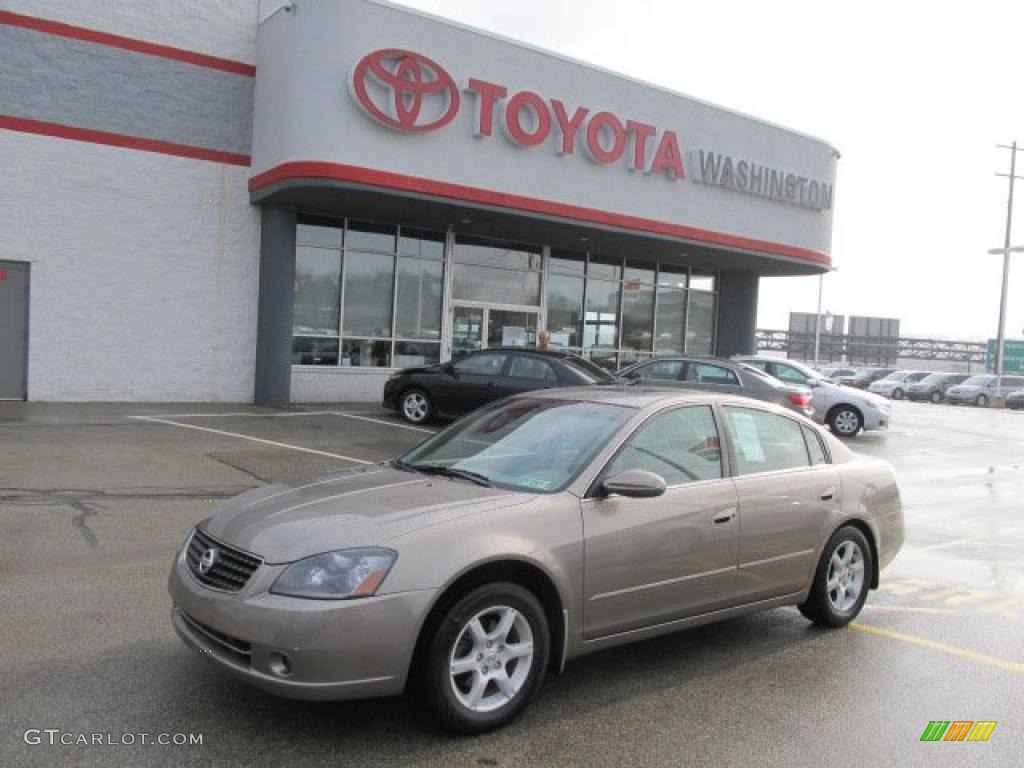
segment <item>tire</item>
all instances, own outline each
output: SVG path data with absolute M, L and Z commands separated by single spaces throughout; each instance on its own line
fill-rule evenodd
M 904 392 L 901 388 L 896 388 L 892 394 L 892 399 L 897 400 L 904 400 Z
M 461 598 L 436 627 L 420 672 L 419 693 L 432 714 L 444 728 L 468 734 L 479 733 L 502 726 L 518 716 L 543 685 L 548 663 L 550 636 L 544 610 L 534 595 L 519 584 L 496 582 L 481 586 Z M 452 672 L 455 665 L 464 671 Z
M 834 435 L 841 438 L 852 438 L 863 428 L 863 417 L 857 409 L 848 405 L 840 405 L 833 408 L 827 416 L 827 423 Z
M 844 526 L 833 534 L 825 548 L 815 573 L 814 582 L 806 602 L 798 606 L 801 613 L 817 625 L 836 628 L 844 626 L 854 619 L 862 609 L 870 588 L 873 571 L 872 551 L 866 538 L 860 530 L 852 526 Z
M 399 414 L 406 421 L 413 424 L 422 424 L 430 421 L 434 414 L 433 404 L 429 395 L 422 389 L 414 387 L 403 392 L 399 400 Z
M 987 407 L 988 403 L 988 399 L 985 394 L 979 394 L 975 401 L 975 405 L 979 407 Z
M 937 404 L 941 403 L 943 399 L 942 392 L 936 391 L 931 394 L 930 399 L 932 403 Z

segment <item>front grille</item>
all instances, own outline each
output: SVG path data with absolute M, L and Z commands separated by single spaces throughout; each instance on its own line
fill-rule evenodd
M 181 617 L 193 632 L 209 644 L 209 647 L 201 650 L 216 653 L 241 666 L 247 667 L 251 666 L 251 643 L 220 632 L 198 621 L 184 612 L 180 612 Z
M 261 558 L 225 544 L 196 528 L 187 546 L 186 559 L 190 570 L 197 580 L 206 585 L 218 589 L 235 592 L 243 587 L 262 562 Z M 213 566 L 204 572 L 200 571 L 200 561 L 207 550 L 215 550 L 216 558 Z

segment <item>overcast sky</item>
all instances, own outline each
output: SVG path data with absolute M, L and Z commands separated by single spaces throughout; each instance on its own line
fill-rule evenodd
M 824 308 L 837 314 L 898 317 L 903 335 L 985 339 L 996 334 L 1002 261 L 985 251 L 1003 245 L 1008 181 L 993 174 L 1008 171 L 1009 151 L 996 149 L 996 143 L 1024 142 L 1024 2 L 920 0 L 837 2 L 722 0 L 701 3 L 670 0 L 401 0 L 404 4 L 517 39 L 821 137 L 840 149 L 832 255 L 837 271 L 825 277 Z M 790 310 L 815 312 L 818 278 L 762 279 L 759 327 L 785 328 Z M 1019 254 L 1011 274 L 1007 337 L 1024 339 L 1024 254 Z M 1024 182 L 1019 182 L 1014 244 L 1024 244 Z M 1024 153 L 1019 153 L 1019 174 L 1024 175 Z

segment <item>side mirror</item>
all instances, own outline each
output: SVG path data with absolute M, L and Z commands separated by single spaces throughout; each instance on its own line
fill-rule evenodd
M 806 383 L 808 387 L 814 388 L 821 385 L 821 380 L 816 378 L 809 378 Z
M 453 363 L 447 363 L 444 368 L 444 372 L 454 378 L 458 378 L 458 373 Z
M 660 475 L 646 470 L 629 469 L 605 479 L 600 486 L 606 494 L 613 494 L 633 498 L 650 498 L 662 495 L 666 489 L 666 482 Z

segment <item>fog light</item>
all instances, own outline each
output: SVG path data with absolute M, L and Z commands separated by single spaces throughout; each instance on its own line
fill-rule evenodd
M 286 654 L 279 652 L 271 652 L 269 655 L 269 668 L 275 674 L 282 677 L 289 677 L 292 673 L 292 665 L 289 658 Z

